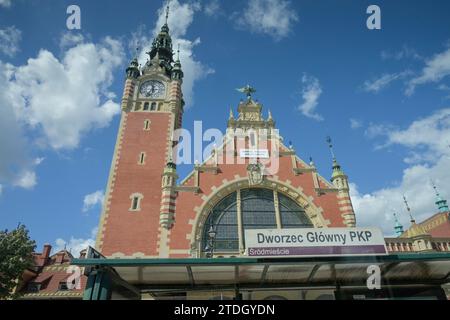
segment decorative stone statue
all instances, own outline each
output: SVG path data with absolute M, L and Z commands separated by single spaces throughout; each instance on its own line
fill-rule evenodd
M 254 164 L 249 164 L 247 167 L 247 171 L 249 183 L 249 185 L 258 185 L 262 183 L 264 178 L 264 165 L 260 163 L 256 163 Z

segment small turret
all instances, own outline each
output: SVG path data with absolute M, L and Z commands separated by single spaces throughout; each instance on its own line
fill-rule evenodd
M 129 66 L 127 67 L 126 72 L 127 78 L 132 79 L 137 79 L 140 75 L 139 65 L 136 55 L 131 61 Z
M 335 186 L 336 188 L 340 189 L 344 189 L 348 190 L 349 189 L 348 182 L 348 178 L 345 174 L 337 160 L 334 153 L 333 148 L 332 142 L 330 137 L 327 137 L 327 141 L 332 157 L 332 172 L 331 181 Z
M 338 199 L 340 199 L 340 211 L 342 212 L 342 216 L 344 220 L 344 224 L 349 227 L 356 227 L 356 218 L 353 207 L 350 195 L 350 191 L 349 187 L 348 178 L 343 171 L 336 158 L 333 149 L 331 138 L 327 137 L 326 141 L 327 141 L 331 154 L 333 160 L 331 181 L 334 186 L 338 191 Z
M 395 224 L 394 229 L 397 236 L 401 236 L 402 235 L 404 231 L 403 227 L 398 220 L 396 213 L 394 211 L 393 216 L 394 214 Z
M 172 79 L 181 80 L 183 79 L 184 75 L 184 74 L 181 67 L 180 57 L 180 53 L 179 44 L 178 45 L 177 56 L 177 60 L 176 60 L 172 70 Z
M 270 110 L 268 110 L 268 114 L 267 123 L 270 128 L 274 128 L 275 126 L 275 121 L 273 119 L 272 114 Z
M 435 203 L 437 206 L 440 213 L 448 212 L 449 210 L 449 208 L 447 204 L 447 200 L 443 199 L 437 189 L 436 185 L 433 182 L 433 187 L 435 191 L 436 199 Z
M 160 212 L 160 226 L 166 229 L 170 229 L 173 225 L 175 220 L 175 203 L 177 194 L 175 189 L 178 177 L 176 169 L 176 164 L 170 158 L 165 167 L 163 171 L 162 178 L 162 194 Z

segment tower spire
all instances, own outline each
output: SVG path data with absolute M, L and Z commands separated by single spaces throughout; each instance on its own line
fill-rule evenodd
M 172 67 L 173 59 L 173 54 L 172 39 L 169 33 L 168 21 L 169 11 L 169 0 L 167 3 L 165 18 L 165 22 L 160 31 L 153 41 L 152 44 L 151 50 L 147 53 L 150 58 L 143 69 L 144 74 L 152 70 L 157 70 L 162 67 L 166 74 L 166 75 L 171 76 Z
M 309 165 L 314 168 L 315 168 L 315 164 L 312 156 L 310 156 L 309 159 L 310 160 Z
M 234 120 L 234 116 L 232 108 L 230 108 L 229 116 L 229 120 Z
M 137 61 L 139 54 L 140 48 L 139 44 L 140 46 L 139 42 L 136 42 L 136 45 L 134 59 L 136 59 Z
M 337 198 L 346 198 L 350 199 L 350 191 L 349 185 L 348 178 L 337 161 L 336 157 L 334 153 L 332 141 L 330 135 L 326 139 L 332 158 L 332 170 L 331 181 L 333 185 L 337 190 L 339 194 Z M 353 207 L 350 200 L 349 203 L 345 202 L 339 208 L 342 213 L 342 217 L 344 218 L 344 224 L 348 227 L 355 227 L 356 223 L 356 219 Z
M 184 76 L 184 74 L 181 67 L 180 56 L 179 58 L 180 52 L 180 44 L 178 43 L 177 55 L 177 59 L 174 64 L 172 71 L 172 78 L 175 79 L 182 80 Z
M 409 206 L 408 202 L 405 196 L 406 195 L 403 195 L 403 199 L 407 210 L 410 217 L 410 220 L 412 224 L 415 224 L 415 220 L 412 215 L 411 210 Z
M 332 141 L 330 136 L 327 136 L 326 141 L 328 144 L 330 151 L 333 161 L 337 160 L 336 159 L 333 148 Z
M 332 166 L 333 171 L 332 176 L 332 180 L 333 180 L 337 177 L 341 176 L 345 176 L 345 175 L 341 167 L 336 158 L 333 147 L 332 140 L 330 136 L 327 136 L 326 141 L 328 144 L 332 158 L 333 165 Z
M 447 200 L 443 199 L 440 194 L 433 180 L 431 180 L 432 185 L 434 190 L 435 190 L 436 199 L 435 204 L 437 205 L 439 212 L 446 212 L 450 211 L 448 206 L 447 204 Z
M 397 215 L 394 211 L 393 214 L 395 220 L 395 224 L 394 229 L 397 236 L 399 236 L 404 233 L 403 227 L 398 220 Z
M 168 23 L 168 21 L 170 6 L 170 0 L 167 1 L 166 10 L 165 21 L 165 25 L 169 24 Z
M 136 50 L 133 58 L 130 63 L 130 64 L 126 70 L 127 77 L 129 78 L 133 78 L 135 79 L 139 77 L 140 75 L 139 65 L 138 60 L 138 53 L 140 48 L 139 47 L 139 43 L 136 43 Z

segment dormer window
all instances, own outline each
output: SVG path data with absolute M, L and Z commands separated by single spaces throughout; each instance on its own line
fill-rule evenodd
M 67 282 L 65 281 L 63 281 L 59 283 L 58 290 L 61 291 L 65 291 L 69 290 L 68 285 L 67 287 Z
M 36 293 L 40 291 L 41 285 L 40 283 L 38 283 L 32 282 L 28 284 L 27 289 L 28 292 Z

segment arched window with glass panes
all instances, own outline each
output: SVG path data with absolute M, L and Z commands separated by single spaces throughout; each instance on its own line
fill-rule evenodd
M 313 225 L 302 207 L 297 204 L 294 200 L 275 190 L 259 188 L 247 188 L 238 190 L 226 196 L 215 205 L 208 216 L 203 229 L 201 249 L 204 252 L 208 251 L 209 236 L 208 233 L 212 228 L 215 232 L 214 247 L 214 253 L 239 253 L 240 244 L 245 247 L 244 231 L 248 229 L 266 229 L 289 228 L 308 228 L 313 227 Z

